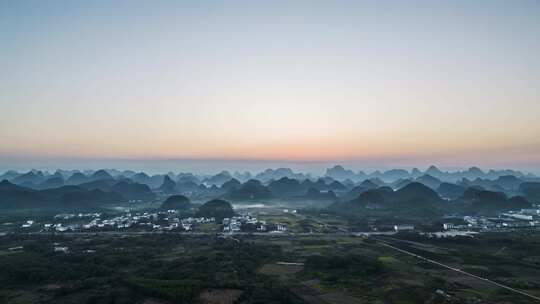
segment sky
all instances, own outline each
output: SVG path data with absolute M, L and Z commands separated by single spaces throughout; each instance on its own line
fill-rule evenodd
M 128 163 L 196 160 L 200 163 L 238 162 L 326 164 L 343 163 L 353 166 L 426 166 L 433 163 L 449 167 L 482 166 L 540 171 L 540 1 L 148 1 L 54 1 L 0 1 L 0 168 L 13 168 L 89 164 L 114 166 Z

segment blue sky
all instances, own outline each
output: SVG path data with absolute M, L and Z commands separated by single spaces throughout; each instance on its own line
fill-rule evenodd
M 203 159 L 333 162 L 409 166 L 437 163 L 448 166 L 478 165 L 496 167 L 515 167 L 536 170 L 540 168 L 540 58 L 540 2 L 536 1 L 0 1 L 0 166 L 6 167 L 30 163 L 50 162 L 65 163 L 69 160 Z

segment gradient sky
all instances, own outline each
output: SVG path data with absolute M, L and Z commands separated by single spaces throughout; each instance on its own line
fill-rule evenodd
M 207 159 L 345 162 L 362 164 L 419 165 L 434 163 L 450 166 L 518 167 L 536 171 L 540 166 L 540 1 L 130 1 L 0 1 L 0 166 L 44 160 L 132 159 Z

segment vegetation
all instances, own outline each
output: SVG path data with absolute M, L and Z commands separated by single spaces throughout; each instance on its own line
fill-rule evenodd
M 193 303 L 202 302 L 201 298 L 234 291 L 237 303 L 301 303 L 325 300 L 332 303 L 346 300 L 352 303 L 356 301 L 394 303 L 529 303 L 527 298 L 499 291 L 497 287 L 458 274 L 382 246 L 379 240 L 440 262 L 446 263 L 516 288 L 538 295 L 540 263 L 540 237 L 536 234 L 486 234 L 479 237 L 432 238 L 410 233 L 387 238 L 365 239 L 355 237 L 315 236 L 270 238 L 245 235 L 230 239 L 205 236 L 180 236 L 176 234 L 136 235 L 107 234 L 87 236 L 6 235 L 0 238 L 0 303 L 143 303 L 148 299 L 156 299 L 165 303 Z M 55 251 L 54 247 L 68 247 L 68 252 Z M 447 296 L 441 296 L 436 290 L 442 290 Z M 20 245 L 22 249 L 9 250 Z
M 202 217 L 208 217 L 206 218 L 215 217 L 216 221 L 220 221 L 224 218 L 228 218 L 234 216 L 234 211 L 230 203 L 224 200 L 219 200 L 215 199 L 217 200 L 212 200 L 207 202 L 199 207 L 199 212 L 198 210 L 197 216 Z
M 168 210 L 186 210 L 192 208 L 193 206 L 190 201 L 186 196 L 180 195 L 172 195 L 167 198 L 161 205 L 161 209 Z
M 316 277 L 329 287 L 344 286 L 350 286 L 359 280 L 364 280 L 369 277 L 381 274 L 384 270 L 383 264 L 379 260 L 361 255 L 355 254 L 350 254 L 343 256 L 324 256 L 316 255 L 308 257 L 305 264 L 305 269 L 302 275 L 306 277 Z
M 257 269 L 270 260 L 280 259 L 281 251 L 279 247 L 215 239 L 182 238 L 172 235 L 156 236 L 150 237 L 95 237 L 84 239 L 74 239 L 63 237 L 39 237 L 11 236 L 3 239 L 0 248 L 0 269 L 0 283 L 3 287 L 0 293 L 0 302 L 8 301 L 18 292 L 11 292 L 35 286 L 57 285 L 58 291 L 51 293 L 44 292 L 45 303 L 66 303 L 74 296 L 79 299 L 76 303 L 90 303 L 99 299 L 89 295 L 100 290 L 104 286 L 109 286 L 101 298 L 122 303 L 132 303 L 130 299 L 149 297 L 164 299 L 176 303 L 195 303 L 203 289 L 211 288 L 216 289 L 236 288 L 243 291 L 242 300 L 250 303 L 254 299 L 278 303 L 285 298 L 294 298 L 286 289 L 257 273 Z M 15 244 L 23 244 L 24 249 L 17 252 L 11 252 L 6 248 Z M 176 254 L 174 248 L 179 245 L 190 249 L 182 254 Z M 56 246 L 65 246 L 69 248 L 69 253 L 53 251 Z M 114 289 L 128 291 L 124 294 L 112 294 Z

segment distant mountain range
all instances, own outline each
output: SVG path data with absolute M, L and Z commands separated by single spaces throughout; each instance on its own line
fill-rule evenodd
M 354 172 L 339 165 L 334 166 L 334 167 L 327 169 L 325 175 L 339 181 L 349 179 L 354 181 L 377 178 L 386 182 L 392 182 L 401 179 L 415 179 L 420 177 L 423 175 L 428 175 L 443 181 L 456 182 L 463 179 L 473 180 L 478 179 L 496 179 L 503 176 L 513 176 L 517 178 L 538 178 L 532 174 L 525 174 L 519 171 L 506 169 L 507 170 L 494 170 L 492 169 L 484 171 L 477 167 L 472 167 L 466 170 L 461 171 L 445 172 L 433 165 L 429 167 L 425 172 L 415 168 L 410 171 L 402 169 L 393 169 L 382 172 L 378 170 L 368 174 L 362 171 Z
M 288 168 L 268 169 L 256 174 L 223 171 L 213 175 L 198 175 L 190 173 L 173 173 L 150 175 L 144 172 L 124 171 L 105 169 L 93 171 L 74 171 L 58 170 L 53 173 L 36 170 L 25 172 L 8 171 L 0 175 L 0 208 L 38 208 L 52 206 L 89 207 L 129 201 L 151 201 L 174 195 L 181 195 L 191 199 L 225 199 L 235 201 L 296 200 L 324 201 L 355 210 L 359 207 L 376 210 L 387 208 L 394 209 L 404 205 L 410 211 L 422 205 L 425 210 L 429 206 L 432 211 L 440 210 L 440 205 L 452 201 L 465 210 L 477 210 L 483 212 L 496 205 L 498 209 L 519 206 L 528 206 L 532 203 L 540 203 L 540 178 L 512 170 L 484 170 L 474 167 L 464 171 L 444 172 L 433 165 L 424 171 L 417 169 L 410 170 L 394 169 L 382 172 L 378 171 L 367 174 L 363 172 L 354 172 L 341 166 L 335 166 L 328 169 L 323 176 L 315 177 L 308 174 L 298 173 Z M 484 209 L 480 208 L 487 197 L 497 202 Z M 478 196 L 472 196 L 473 191 L 480 191 Z M 490 197 L 489 193 L 500 193 Z
M 0 175 L 0 181 L 5 179 L 16 184 L 36 187 L 50 179 L 55 178 L 50 183 L 58 182 L 60 178 L 67 184 L 78 184 L 95 180 L 125 177 L 137 183 L 146 184 L 152 188 L 157 188 L 163 181 L 165 174 L 176 182 L 193 182 L 199 184 L 220 186 L 229 180 L 234 179 L 243 182 L 253 179 L 266 183 L 285 177 L 302 181 L 308 179 L 313 181 L 318 179 L 327 177 L 345 183 L 357 183 L 367 179 L 374 180 L 379 180 L 385 183 L 391 183 L 400 180 L 415 180 L 423 176 L 431 176 L 443 182 L 451 182 L 456 183 L 462 180 L 472 181 L 477 180 L 493 180 L 503 177 L 513 176 L 518 179 L 525 180 L 533 179 L 540 182 L 538 177 L 530 173 L 526 174 L 519 171 L 507 169 L 503 170 L 483 170 L 477 167 L 472 167 L 466 170 L 458 171 L 443 171 L 433 165 L 424 171 L 415 168 L 409 171 L 402 169 L 392 169 L 385 171 L 376 171 L 369 173 L 361 171 L 356 172 L 339 165 L 327 169 L 325 174 L 319 177 L 296 172 L 289 168 L 267 169 L 259 173 L 253 174 L 249 172 L 234 172 L 222 171 L 214 175 L 199 175 L 182 172 L 177 174 L 173 173 L 149 175 L 144 172 L 136 172 L 129 170 L 102 169 L 94 171 L 66 170 L 57 169 L 53 174 L 47 171 L 31 170 L 27 172 L 7 171 Z
M 361 192 L 356 199 L 338 202 L 330 206 L 329 210 L 349 216 L 354 216 L 358 214 L 385 214 L 389 216 L 409 216 L 420 217 L 439 216 L 446 213 L 453 214 L 470 214 L 495 215 L 500 212 L 511 210 L 518 210 L 532 207 L 532 203 L 523 196 L 517 196 L 509 197 L 504 193 L 475 188 L 469 188 L 462 191 L 461 187 L 449 190 L 454 196 L 452 200 L 444 200 L 440 194 L 424 184 L 417 182 L 413 182 L 395 191 L 388 187 L 381 187 Z

